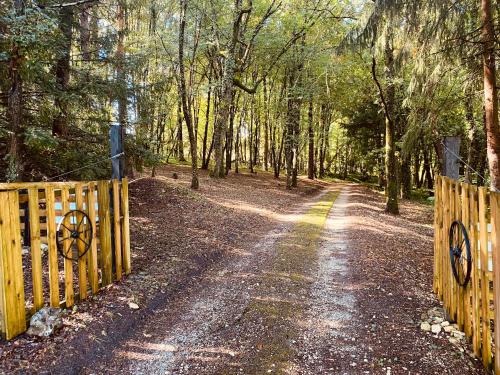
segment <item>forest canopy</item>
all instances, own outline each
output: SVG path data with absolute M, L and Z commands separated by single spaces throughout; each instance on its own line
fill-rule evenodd
M 432 190 L 434 175 L 441 172 L 445 137 L 460 138 L 461 177 L 467 181 L 500 189 L 500 136 L 496 77 L 497 35 L 500 7 L 489 0 L 473 1 L 329 0 L 141 0 L 137 1 L 119 0 L 3 0 L 0 4 L 0 173 L 2 180 L 85 179 L 110 177 L 110 126 L 118 126 L 124 146 L 123 166 L 128 176 L 147 167 L 154 175 L 156 166 L 170 162 L 188 162 L 193 170 L 192 188 L 198 188 L 198 168 L 208 169 L 215 179 L 244 168 L 255 174 L 263 170 L 286 176 L 288 189 L 296 186 L 298 174 L 307 173 L 309 178 L 333 177 L 373 182 L 386 190 L 389 211 L 398 213 L 397 199 L 410 197 L 413 189 Z

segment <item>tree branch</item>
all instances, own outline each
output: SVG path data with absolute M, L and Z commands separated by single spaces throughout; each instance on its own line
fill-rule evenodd
M 390 121 L 392 121 L 390 117 L 388 108 L 383 91 L 383 90 L 379 81 L 376 74 L 376 60 L 374 55 L 372 58 L 372 68 L 371 70 L 373 79 L 375 82 L 379 91 L 380 98 L 383 104 L 385 114 L 386 118 Z

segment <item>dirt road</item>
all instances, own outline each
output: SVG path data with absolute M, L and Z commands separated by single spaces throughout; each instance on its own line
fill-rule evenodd
M 301 190 L 287 193 L 279 182 L 267 177 L 240 177 L 220 182 L 205 181 L 205 190 L 195 194 L 183 187 L 189 180 L 181 181 L 145 180 L 132 189 L 132 236 L 135 253 L 133 276 L 84 304 L 66 317 L 66 328 L 57 338 L 41 340 L 22 337 L 14 344 L 4 346 L 0 363 L 7 373 L 97 374 L 401 374 L 484 373 L 479 362 L 467 355 L 467 347 L 452 346 L 445 335 L 436 336 L 420 331 L 420 315 L 438 303 L 432 294 L 432 207 L 409 202 L 403 202 L 401 218 L 383 213 L 383 196 L 359 185 L 303 183 Z M 131 300 L 140 305 L 138 310 L 129 309 Z

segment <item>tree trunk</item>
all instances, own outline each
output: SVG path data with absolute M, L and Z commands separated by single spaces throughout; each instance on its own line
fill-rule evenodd
M 124 45 L 126 28 L 125 21 L 125 4 L 123 1 L 119 1 L 118 6 L 118 33 L 117 56 L 117 77 L 119 86 L 118 105 L 118 120 L 120 125 L 121 135 L 121 143 L 124 151 L 125 147 L 126 131 L 128 123 L 128 93 L 126 76 L 125 71 L 125 50 Z M 124 176 L 133 171 L 127 167 L 132 163 L 127 162 L 127 157 L 121 157 L 120 160 L 121 170 Z
M 211 88 L 212 78 L 212 71 L 211 68 L 208 77 L 208 88 L 207 105 L 205 123 L 203 138 L 202 153 L 202 169 L 208 169 L 208 164 L 206 156 L 207 156 L 207 145 L 209 125 L 211 102 L 212 86 Z
M 314 143 L 314 139 L 313 116 L 313 101 L 311 97 L 309 104 L 308 119 L 308 134 L 309 138 L 308 153 L 308 178 L 312 180 L 314 179 L 315 160 L 314 156 L 315 154 Z
M 74 9 L 72 5 L 71 6 L 63 7 L 59 10 L 59 30 L 62 36 L 62 39 L 60 47 L 60 55 L 56 63 L 55 70 L 57 90 L 55 101 L 55 105 L 58 109 L 58 112 L 53 121 L 52 128 L 52 134 L 55 136 L 67 136 L 68 130 L 68 114 L 69 106 L 68 99 L 66 98 L 70 75 L 70 60 L 72 37 Z
M 182 162 L 186 161 L 184 155 L 183 132 L 183 119 L 182 100 L 181 96 L 178 97 L 177 116 L 177 127 L 176 148 L 176 152 L 178 160 Z
M 186 13 L 188 0 L 180 0 L 181 11 L 179 18 L 179 79 L 179 95 L 181 96 L 184 118 L 188 131 L 190 145 L 192 172 L 191 188 L 195 189 L 199 188 L 197 157 L 197 142 L 191 116 L 191 108 L 189 108 L 188 95 L 186 85 L 184 62 L 184 41 L 185 35 Z
M 233 98 L 230 109 L 229 128 L 226 139 L 226 164 L 225 173 L 227 176 L 231 169 L 232 161 L 233 144 L 234 132 L 234 122 L 236 113 L 236 109 L 238 100 L 233 93 Z
M 402 158 L 401 169 L 401 195 L 402 199 L 410 199 L 411 197 L 411 192 L 412 188 L 411 181 L 411 157 L 407 156 Z
M 387 91 L 386 135 L 386 159 L 385 163 L 386 167 L 386 176 L 387 180 L 386 185 L 387 196 L 386 211 L 393 214 L 399 214 L 398 193 L 397 170 L 397 163 L 395 151 L 395 122 L 394 109 L 395 97 L 394 74 L 394 59 L 392 43 L 392 37 L 387 36 L 385 55 L 386 72 L 388 84 Z
M 225 176 L 225 170 L 223 160 L 224 156 L 223 151 L 226 132 L 234 90 L 234 81 L 236 66 L 236 61 L 237 45 L 240 33 L 241 14 L 242 0 L 235 0 L 235 6 L 233 19 L 232 36 L 227 50 L 227 54 L 224 66 L 222 81 L 222 92 L 219 112 L 216 120 L 214 132 L 214 168 L 210 176 L 217 178 L 221 178 Z
M 267 171 L 269 170 L 269 114 L 269 99 L 267 93 L 267 81 L 265 78 L 263 82 L 264 102 L 264 109 L 265 113 L 264 124 L 264 170 Z
M 8 71 L 10 86 L 8 94 L 7 107 L 6 115 L 10 133 L 8 149 L 8 169 L 6 175 L 6 181 L 17 181 L 22 179 L 24 166 L 23 159 L 23 144 L 24 146 L 22 125 L 23 115 L 23 82 L 20 72 L 23 59 L 19 46 L 14 43 L 10 57 Z M 16 16 L 21 16 L 24 10 L 22 0 L 15 0 L 14 4 Z
M 485 123 L 486 127 L 487 151 L 489 165 L 491 184 L 491 190 L 496 191 L 500 191 L 500 130 L 498 114 L 498 97 L 496 83 L 495 41 L 495 34 L 492 11 L 491 0 L 481 0 L 482 39 L 483 47 L 484 92 L 485 115 L 486 119 Z
M 90 52 L 90 19 L 89 12 L 91 5 L 87 3 L 82 5 L 79 17 L 80 19 L 80 45 L 82 56 L 83 61 L 89 61 L 91 57 Z

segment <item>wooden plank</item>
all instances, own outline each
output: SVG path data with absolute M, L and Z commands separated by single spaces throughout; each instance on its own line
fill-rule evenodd
M 113 193 L 113 207 L 114 241 L 115 261 L 115 265 L 116 279 L 121 281 L 122 273 L 122 260 L 121 237 L 121 225 L 120 202 L 120 189 L 119 182 L 116 178 L 112 181 Z
M 491 241 L 493 257 L 493 274 L 494 280 L 493 291 L 494 295 L 493 299 L 494 303 L 494 320 L 495 324 L 494 337 L 495 351 L 494 355 L 495 361 L 495 373 L 500 375 L 500 329 L 497 328 L 500 321 L 500 193 L 491 192 L 490 195 L 491 219 L 492 228 L 491 237 Z
M 121 202 L 122 210 L 122 241 L 123 259 L 125 274 L 130 274 L 131 270 L 130 240 L 129 221 L 129 204 L 128 183 L 128 179 L 124 178 L 122 181 L 122 198 Z
M 77 183 L 78 182 L 72 181 L 53 182 L 43 181 L 38 182 L 24 182 L 4 183 L 0 183 L 0 190 L 26 189 L 33 188 L 37 188 L 41 189 L 45 188 L 50 187 L 54 189 L 61 189 L 62 187 L 66 187 L 70 189 L 74 189 Z
M 479 187 L 479 218 L 480 228 L 479 232 L 480 246 L 481 272 L 481 306 L 482 328 L 482 341 L 481 339 L 483 364 L 486 368 L 491 360 L 491 347 L 490 342 L 491 336 L 489 314 L 489 301 L 488 294 L 489 288 L 488 265 L 488 241 L 487 218 L 487 189 L 484 187 Z
M 448 309 L 449 305 L 448 297 L 449 293 L 449 274 L 449 266 L 448 257 L 445 250 L 447 247 L 448 237 L 448 233 L 447 226 L 449 215 L 449 204 L 448 185 L 448 181 L 446 177 L 442 177 L 442 186 L 441 184 L 442 192 L 442 233 L 441 240 L 443 273 L 442 277 L 443 283 L 443 296 L 442 300 L 445 308 Z
M 20 232 L 19 217 L 18 213 L 19 207 L 18 195 L 16 191 L 0 192 L 0 295 L 2 314 L 2 329 L 6 339 L 10 339 L 22 333 L 26 330 L 26 323 L 24 293 L 24 286 L 20 237 Z
M 440 264 L 439 259 L 440 255 L 439 246 L 439 217 L 440 206 L 439 199 L 439 183 L 441 177 L 437 176 L 434 183 L 435 188 L 434 203 L 434 257 L 433 290 L 435 294 L 439 295 L 440 285 L 439 287 L 440 273 Z
M 45 190 L 46 192 L 46 205 L 48 229 L 48 247 L 49 269 L 50 297 L 50 305 L 53 307 L 59 307 L 60 304 L 59 293 L 58 259 L 56 239 L 56 227 L 55 204 L 55 199 L 54 188 L 51 186 L 47 186 Z
M 44 303 L 42 276 L 42 257 L 41 250 L 40 231 L 41 227 L 40 223 L 39 206 L 39 196 L 37 188 L 30 188 L 28 192 L 29 198 L 28 202 L 29 206 L 30 238 L 31 255 L 32 269 L 33 300 L 34 308 L 36 312 L 43 307 Z
M 86 211 L 90 219 L 90 224 L 92 225 L 93 233 L 91 247 L 89 251 L 88 262 L 89 263 L 88 270 L 89 278 L 91 289 L 93 294 L 97 293 L 99 289 L 98 271 L 97 250 L 97 233 L 96 220 L 95 197 L 95 183 L 89 183 L 87 193 L 86 195 L 87 203 Z
M 82 301 L 87 298 L 87 254 L 79 257 L 78 262 L 79 286 L 79 297 Z M 77 183 L 75 186 L 75 198 L 77 211 L 78 210 L 83 212 L 84 208 L 83 206 L 84 196 L 83 187 L 82 183 Z M 85 250 L 85 245 L 82 241 L 78 241 L 78 247 L 80 256 Z M 83 228 L 80 229 L 85 230 L 85 223 L 82 222 Z
M 438 244 L 439 260 L 439 286 L 438 297 L 443 301 L 444 279 L 444 272 L 443 268 L 445 265 L 443 262 L 443 201 L 442 186 L 443 182 L 442 177 L 439 176 L 437 188 L 437 192 L 439 200 L 438 219 L 437 238 L 436 240 Z
M 460 288 L 454 277 L 452 271 L 451 274 L 450 282 L 451 288 L 451 301 L 450 314 L 456 322 L 460 325 L 459 313 L 458 308 L 458 296 Z M 457 199 L 458 195 L 458 182 L 452 179 L 451 186 L 451 210 L 450 227 L 452 222 L 458 219 L 458 212 L 459 212 Z
M 74 301 L 73 274 L 73 263 L 71 259 L 64 258 L 64 271 L 65 279 L 64 277 L 65 293 L 65 304 L 67 308 L 73 307 Z M 62 228 L 62 238 L 69 238 L 63 242 L 63 250 L 65 254 L 69 252 L 71 258 L 70 246 L 72 246 L 72 241 L 70 237 L 71 232 L 70 231 L 72 224 L 67 217 L 63 223 L 65 227 Z M 66 187 L 62 187 L 61 193 L 62 211 L 66 213 L 69 211 L 69 204 L 68 200 L 69 196 L 69 189 Z
M 469 339 L 472 335 L 471 319 L 471 283 L 470 281 L 466 288 L 463 295 L 464 303 L 464 331 Z M 470 233 L 470 217 L 469 194 L 469 185 L 465 183 L 461 183 L 462 192 L 462 221 L 468 233 Z
M 108 285 L 113 282 L 112 267 L 111 231 L 110 212 L 110 202 L 109 185 L 108 181 L 98 181 L 98 201 L 99 223 L 99 232 L 101 248 L 102 279 L 103 286 Z
M 472 291 L 472 299 L 473 309 L 472 313 L 473 319 L 473 338 L 472 342 L 473 346 L 473 350 L 476 356 L 479 357 L 481 352 L 481 324 L 480 319 L 481 315 L 480 302 L 480 278 L 481 274 L 479 266 L 480 260 L 479 262 L 478 231 L 479 214 L 478 201 L 478 191 L 476 186 L 471 186 L 469 190 L 470 195 L 469 195 L 471 227 L 470 238 L 471 236 L 471 250 L 473 257 Z

